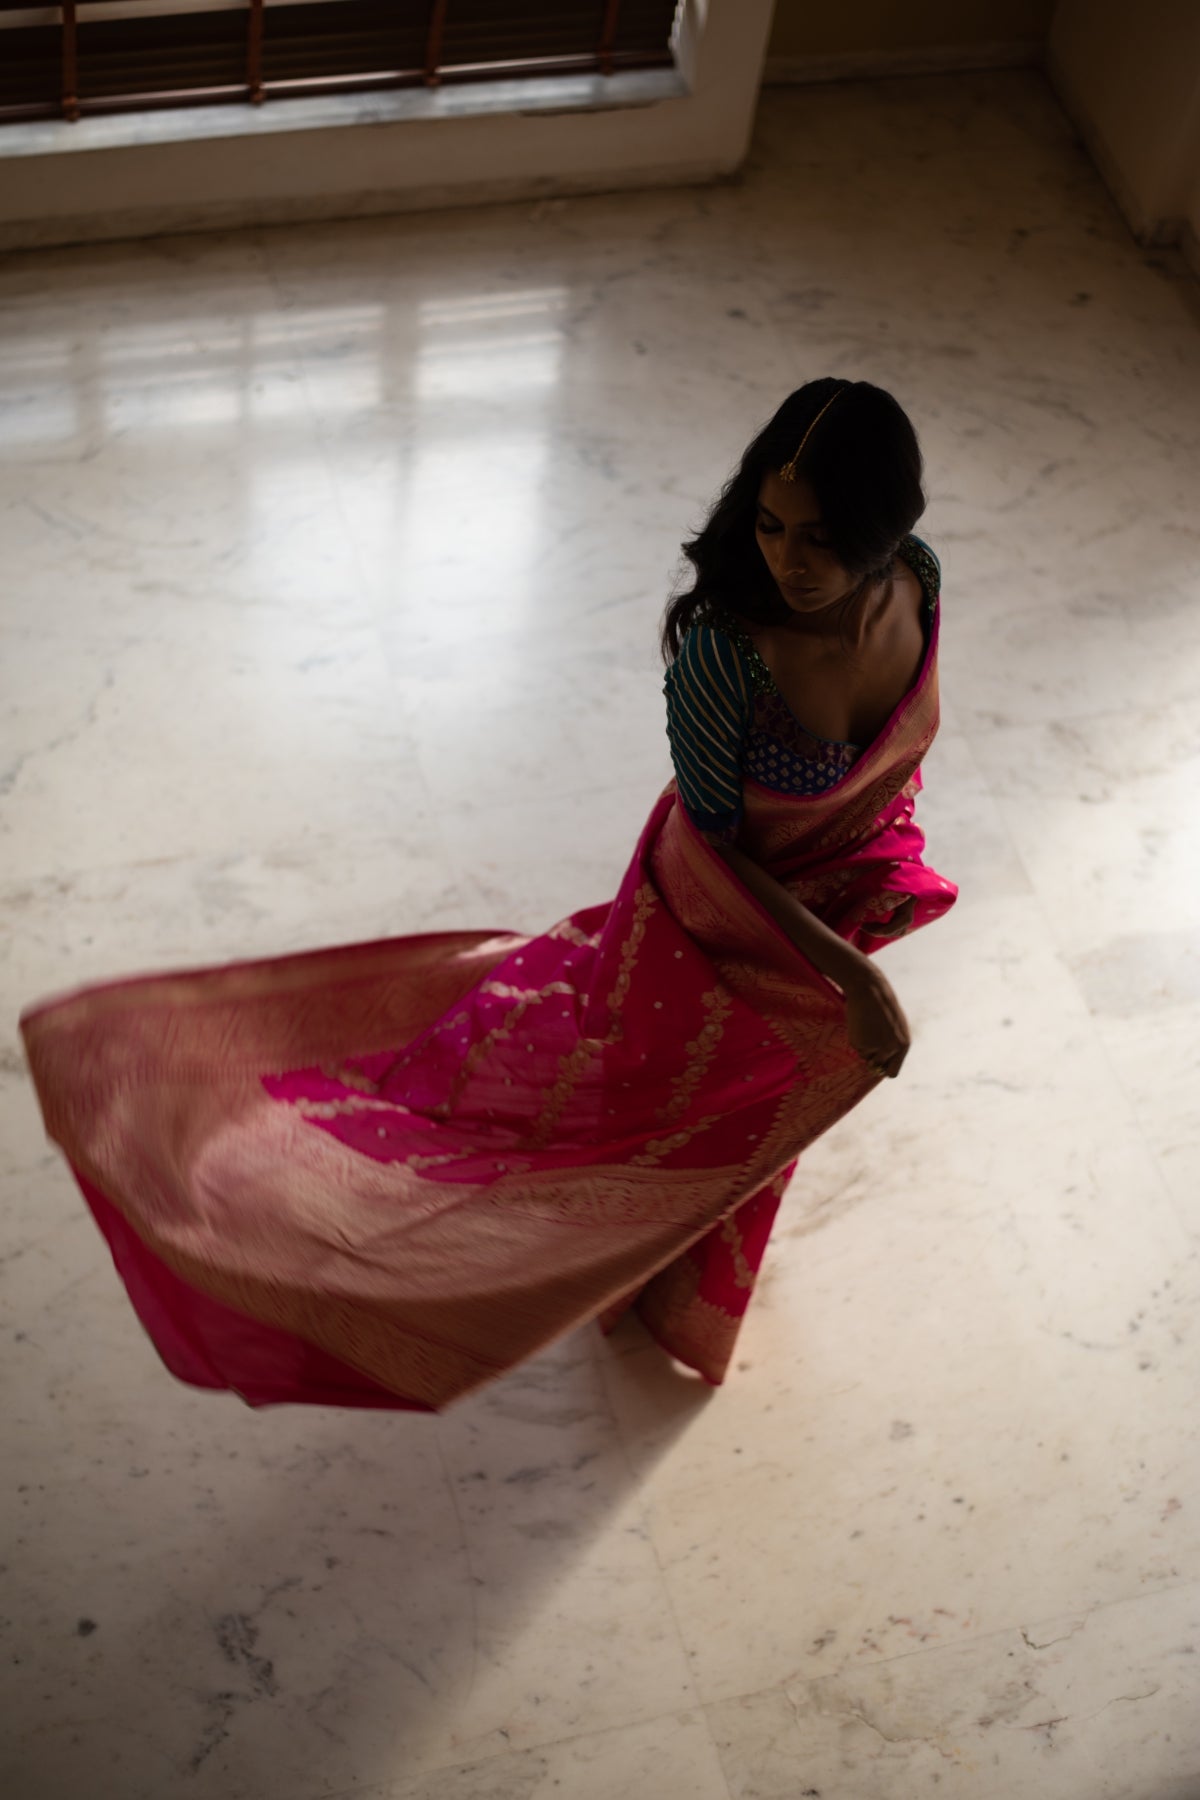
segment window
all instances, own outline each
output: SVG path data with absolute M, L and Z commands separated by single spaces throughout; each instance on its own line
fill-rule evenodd
M 590 72 L 669 65 L 677 0 L 393 0 L 72 0 L 60 5 L 30 5 L 24 0 L 0 0 L 0 122 L 215 102 L 258 102 L 308 94 L 514 76 Z

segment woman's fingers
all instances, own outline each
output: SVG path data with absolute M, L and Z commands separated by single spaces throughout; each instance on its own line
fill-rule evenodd
M 915 914 L 915 897 L 909 896 L 897 907 L 886 921 L 882 920 L 868 922 L 863 928 L 873 937 L 886 939 L 904 934 L 911 928 Z
M 860 1050 L 859 1054 L 872 1070 L 881 1076 L 891 1078 L 898 1076 L 908 1053 L 909 1045 L 906 1041 L 885 1047 L 879 1046 Z
M 860 1054 L 867 1063 L 880 1074 L 890 1077 L 898 1075 L 908 1053 L 909 1045 L 907 1041 L 898 1037 L 888 1044 L 878 1044 L 860 1050 Z

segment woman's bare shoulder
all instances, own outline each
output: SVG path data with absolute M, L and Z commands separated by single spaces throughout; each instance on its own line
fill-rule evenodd
M 876 621 L 874 657 L 882 688 L 893 691 L 896 702 L 914 685 L 922 667 L 927 645 L 928 602 L 920 578 L 898 558 L 894 568 L 887 601 Z
M 910 638 L 914 636 L 924 639 L 927 604 L 925 590 L 919 577 L 907 563 L 897 557 L 892 568 L 890 602 L 886 610 L 887 620 L 894 630 Z

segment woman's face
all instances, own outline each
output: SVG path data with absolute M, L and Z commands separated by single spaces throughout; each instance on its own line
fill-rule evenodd
M 817 612 L 844 598 L 858 583 L 838 560 L 822 527 L 819 505 L 809 484 L 800 478 L 788 483 L 772 470 L 764 476 L 759 489 L 755 526 L 756 541 L 779 592 L 790 611 L 798 615 Z

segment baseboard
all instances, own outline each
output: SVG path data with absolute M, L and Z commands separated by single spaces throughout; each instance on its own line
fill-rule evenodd
M 1044 66 L 1045 46 L 1041 39 L 1011 40 L 882 51 L 842 52 L 814 55 L 767 57 L 764 74 L 764 86 L 855 80 L 991 69 Z
M 253 200 L 239 200 L 117 209 L 92 214 L 0 222 L 0 253 L 218 231 L 380 217 L 443 209 L 502 204 L 551 204 L 578 196 L 626 192 L 649 188 L 707 185 L 729 178 L 729 168 L 709 161 L 564 177 L 513 178 L 442 186 Z

